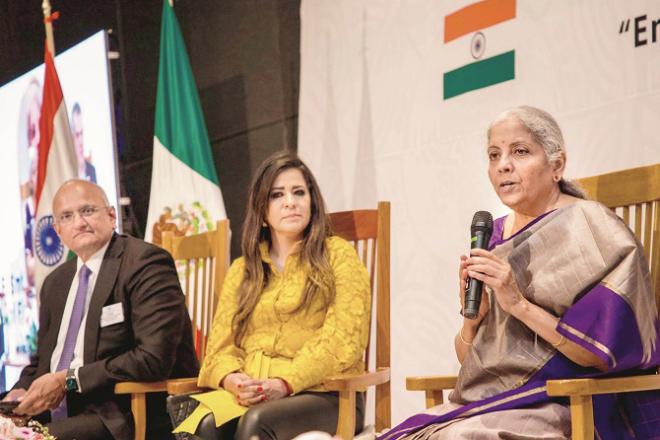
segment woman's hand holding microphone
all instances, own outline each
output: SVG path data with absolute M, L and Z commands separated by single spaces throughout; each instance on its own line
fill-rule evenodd
M 504 311 L 515 316 L 518 307 L 524 304 L 526 301 L 516 283 L 511 266 L 508 262 L 500 258 L 493 253 L 483 249 L 473 249 L 472 254 L 466 261 L 467 276 L 481 281 L 492 290 L 499 305 Z M 489 297 L 485 293 L 482 297 L 482 303 Z
M 462 327 L 458 336 L 464 345 L 470 346 L 480 324 L 490 310 L 490 299 L 485 287 L 493 291 L 494 297 L 502 310 L 516 317 L 518 311 L 525 307 L 526 301 L 518 287 L 510 264 L 486 249 L 473 248 L 469 257 L 464 255 L 460 256 L 459 275 L 459 295 L 461 303 L 461 307 L 463 311 L 465 300 L 465 294 L 468 277 L 483 282 L 484 290 L 481 296 L 481 301 L 478 314 L 475 319 L 464 318 Z
M 481 301 L 477 317 L 474 319 L 469 319 L 464 317 L 462 327 L 459 333 L 459 337 L 464 344 L 469 346 L 474 338 L 481 322 L 488 313 L 490 309 L 489 296 L 483 292 Z M 469 258 L 465 255 L 461 255 L 459 267 L 459 295 L 461 306 L 461 310 L 463 310 L 465 305 L 465 296 L 469 270 L 468 265 Z

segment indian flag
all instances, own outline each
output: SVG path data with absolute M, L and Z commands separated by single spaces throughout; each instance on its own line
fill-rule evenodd
M 200 105 L 195 82 L 180 29 L 171 4 L 165 0 L 163 5 L 159 72 L 157 94 L 152 178 L 146 235 L 147 240 L 160 245 L 162 230 L 173 230 L 178 235 L 188 235 L 213 229 L 216 221 L 226 217 L 225 209 L 217 175 L 215 169 L 206 127 Z
M 445 44 L 456 41 L 451 45 L 459 46 L 465 52 L 469 52 L 475 61 L 453 69 L 444 73 L 443 78 L 445 100 L 468 92 L 501 83 L 515 78 L 515 50 L 497 51 L 495 55 L 483 58 L 486 52 L 486 46 L 492 46 L 481 31 L 516 17 L 516 0 L 483 0 L 469 5 L 445 16 L 444 27 L 444 40 Z M 472 35 L 469 50 L 465 45 L 467 41 L 466 35 Z
M 35 191 L 36 211 L 36 224 L 33 242 L 33 250 L 35 254 L 35 283 L 38 290 L 46 276 L 59 264 L 64 261 L 67 253 L 53 226 L 52 202 L 57 189 L 66 181 L 76 177 L 76 160 L 66 108 L 62 91 L 52 55 L 46 47 L 45 56 L 45 73 L 40 120 L 40 138 L 38 148 L 37 183 Z

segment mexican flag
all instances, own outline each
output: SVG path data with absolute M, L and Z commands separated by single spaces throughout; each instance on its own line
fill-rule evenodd
M 68 120 L 67 111 L 52 54 L 46 47 L 45 56 L 45 73 L 40 120 L 40 138 L 38 148 L 37 183 L 35 190 L 36 213 L 35 220 L 35 228 L 33 240 L 33 251 L 35 255 L 35 283 L 38 290 L 44 279 L 57 265 L 66 260 L 67 252 L 55 231 L 53 225 L 52 204 L 54 196 L 57 190 L 65 181 L 77 177 L 76 168 L 76 159 Z
M 225 210 L 197 91 L 181 32 L 172 7 L 167 0 L 163 3 L 159 73 L 157 92 L 152 181 L 145 240 L 160 244 L 162 230 L 176 230 L 176 234 L 188 235 L 214 229 L 216 221 L 226 217 Z

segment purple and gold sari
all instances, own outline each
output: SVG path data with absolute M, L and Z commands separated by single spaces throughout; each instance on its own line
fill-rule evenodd
M 392 440 L 402 438 L 427 438 L 448 424 L 459 424 L 475 416 L 501 411 L 543 407 L 554 403 L 565 404 L 566 400 L 551 398 L 547 395 L 545 382 L 550 379 L 609 376 L 653 373 L 660 363 L 660 355 L 657 310 L 647 262 L 642 249 L 632 233 L 614 213 L 596 202 L 582 201 L 541 216 L 506 241 L 502 239 L 504 218 L 496 220 L 490 246 L 493 252 L 511 264 L 518 285 L 525 298 L 560 318 L 556 329 L 561 335 L 595 354 L 608 365 L 607 372 L 580 366 L 571 361 L 522 323 L 502 310 L 492 297 L 490 311 L 480 325 L 472 346 L 461 367 L 456 386 L 442 415 L 418 414 L 381 436 L 378 440 Z M 594 396 L 594 415 L 597 439 L 630 439 L 660 436 L 660 392 Z M 498 413 L 502 420 L 516 411 Z

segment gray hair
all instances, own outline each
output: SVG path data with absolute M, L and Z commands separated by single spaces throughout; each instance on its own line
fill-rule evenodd
M 542 146 L 549 163 L 553 164 L 560 160 L 563 154 L 566 159 L 566 152 L 564 139 L 560 128 L 555 119 L 546 111 L 530 106 L 523 105 L 508 109 L 496 117 L 494 121 L 489 125 L 487 136 L 490 138 L 492 128 L 496 125 L 510 118 L 514 118 L 520 121 L 530 133 L 535 142 Z M 586 199 L 586 194 L 577 183 L 562 177 L 558 183 L 561 192 L 579 198 Z

